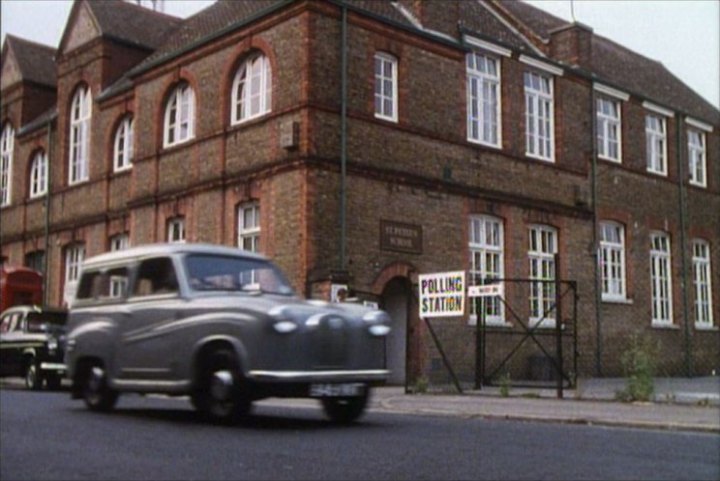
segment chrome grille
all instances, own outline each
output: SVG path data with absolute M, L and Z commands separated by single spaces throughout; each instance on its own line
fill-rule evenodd
M 327 316 L 322 319 L 319 324 L 317 329 L 313 334 L 314 338 L 313 343 L 315 358 L 315 368 L 321 369 L 343 367 L 347 359 L 348 337 L 348 328 L 346 319 L 336 316 Z

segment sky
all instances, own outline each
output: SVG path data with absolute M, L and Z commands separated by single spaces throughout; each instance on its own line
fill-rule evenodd
M 720 110 L 720 0 L 528 0 L 529 3 L 567 21 L 575 20 L 591 27 L 595 33 L 615 41 L 647 57 L 661 62 L 674 74 L 713 105 Z M 51 46 L 57 47 L 70 11 L 72 0 L 0 0 L 1 35 L 3 43 L 7 33 Z M 183 18 L 193 14 L 211 4 L 214 0 L 165 0 L 165 12 Z

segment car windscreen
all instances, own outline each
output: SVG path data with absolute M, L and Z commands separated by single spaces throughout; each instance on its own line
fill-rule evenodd
M 204 254 L 191 254 L 185 257 L 185 265 L 190 287 L 197 291 L 228 291 L 261 292 L 284 295 L 293 295 L 293 290 L 280 270 L 274 265 L 268 261 L 237 256 L 210 255 Z
M 67 312 L 54 312 L 45 311 L 41 312 L 29 312 L 27 316 L 27 328 L 29 332 L 42 332 L 59 330 L 63 330 L 65 325 L 67 322 Z

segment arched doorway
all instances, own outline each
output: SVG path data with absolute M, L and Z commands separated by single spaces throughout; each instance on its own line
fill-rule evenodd
M 386 339 L 386 366 L 390 373 L 387 384 L 396 385 L 405 385 L 406 381 L 407 361 L 409 302 L 410 302 L 411 286 L 409 280 L 403 277 L 393 277 L 384 287 L 381 297 L 381 307 L 392 317 L 392 329 Z

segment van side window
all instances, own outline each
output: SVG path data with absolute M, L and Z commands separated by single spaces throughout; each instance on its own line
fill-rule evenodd
M 101 272 L 85 272 L 82 276 L 77 290 L 76 297 L 78 299 L 91 299 L 99 297 L 103 291 L 103 276 Z
M 127 293 L 128 279 L 128 269 L 124 267 L 116 268 L 108 271 L 107 275 L 109 276 L 110 284 L 109 297 L 116 298 L 125 297 Z
M 134 288 L 133 294 L 136 296 L 144 296 L 174 293 L 178 292 L 178 284 L 173 264 L 170 258 L 156 258 L 143 261 L 140 266 Z

